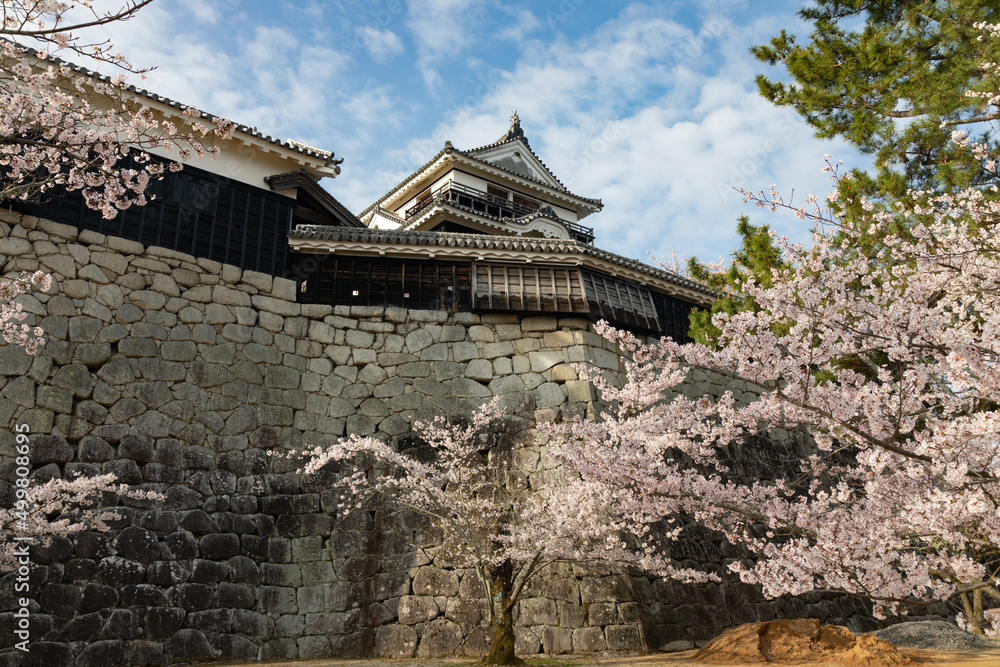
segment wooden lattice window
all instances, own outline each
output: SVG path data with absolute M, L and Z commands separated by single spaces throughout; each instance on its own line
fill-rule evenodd
M 682 344 L 692 342 L 689 332 L 690 326 L 690 315 L 693 308 L 692 304 L 664 294 L 655 294 L 654 299 L 662 327 L 662 335 L 668 336 L 677 342 Z
M 588 309 L 580 276 L 580 272 L 577 268 L 545 267 L 476 263 L 473 268 L 473 307 L 482 310 L 525 312 L 586 313 Z
M 398 307 L 435 310 L 468 310 L 470 299 L 470 266 L 465 263 L 421 260 L 383 259 L 313 255 L 299 255 L 297 259 L 298 273 L 303 280 L 300 289 L 301 301 L 308 303 L 320 303 L 332 305 Z
M 590 306 L 590 314 L 596 319 L 603 319 L 615 324 L 650 333 L 660 333 L 661 327 L 652 293 L 647 287 L 598 272 L 582 271 L 583 283 Z

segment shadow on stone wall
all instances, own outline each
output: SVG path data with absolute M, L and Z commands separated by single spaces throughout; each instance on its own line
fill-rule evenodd
M 345 656 L 480 655 L 488 645 L 482 594 L 474 573 L 454 569 L 438 551 L 437 537 L 412 516 L 379 505 L 336 520 L 340 494 L 325 475 L 302 480 L 291 461 L 269 458 L 266 450 L 311 447 L 347 433 L 394 438 L 405 435 L 415 419 L 467 413 L 497 393 L 536 421 L 569 418 L 592 408 L 592 391 L 569 364 L 583 361 L 617 373 L 620 361 L 612 345 L 592 332 L 586 320 L 297 304 L 292 281 L 40 220 L 1 213 L 0 256 L 5 272 L 42 269 L 56 277 L 52 293 L 19 296 L 18 301 L 50 337 L 40 355 L 31 358 L 15 347 L 0 347 L 0 416 L 5 423 L 30 426 L 33 479 L 113 471 L 122 482 L 166 495 L 163 503 L 107 498 L 122 514 L 108 533 L 87 532 L 32 550 L 31 652 L 27 663 L 13 647 L 14 575 L 0 576 L 0 665 L 170 665 L 211 660 L 279 660 Z M 753 588 L 729 580 L 724 585 L 688 586 L 566 564 L 552 567 L 532 585 L 518 610 L 517 650 L 521 654 L 679 649 L 740 621 L 804 614 L 859 623 L 866 610 L 846 602 L 762 601 Z M 694 528 L 674 557 L 715 565 L 743 556 Z M 558 466 L 540 448 L 526 445 L 513 455 L 533 486 L 542 485 Z M 13 502 L 13 434 L 0 431 L 0 503 Z M 721 392 L 724 385 L 694 377 L 689 391 Z

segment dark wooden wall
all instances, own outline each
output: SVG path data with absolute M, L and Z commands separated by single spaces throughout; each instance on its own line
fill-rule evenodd
M 654 336 L 667 335 L 681 342 L 688 342 L 688 317 L 693 305 L 665 294 L 657 293 L 642 285 L 603 273 L 571 267 L 434 260 L 358 257 L 295 253 L 293 272 L 301 281 L 300 300 L 305 303 L 356 306 L 371 306 L 527 314 L 577 315 L 596 321 L 602 319 L 622 328 Z
M 104 219 L 100 213 L 87 207 L 79 191 L 46 194 L 34 202 L 21 202 L 16 206 L 19 211 L 85 229 L 138 241 L 146 245 L 161 246 L 192 255 L 278 276 L 285 276 L 289 268 L 288 236 L 295 200 L 190 166 L 179 172 L 166 172 L 163 178 L 150 184 L 147 193 L 154 198 L 145 206 L 128 208 L 112 219 Z

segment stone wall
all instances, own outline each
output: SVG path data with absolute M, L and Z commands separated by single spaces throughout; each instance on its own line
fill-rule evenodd
M 30 665 L 168 665 L 211 660 L 266 660 L 344 655 L 412 656 L 479 655 L 489 644 L 481 591 L 474 575 L 435 558 L 435 535 L 411 517 L 375 509 L 335 522 L 339 494 L 323 476 L 303 480 L 287 461 L 270 459 L 265 450 L 321 444 L 346 433 L 405 436 L 415 418 L 466 413 L 496 393 L 535 421 L 569 417 L 587 411 L 592 392 L 568 364 L 585 361 L 615 372 L 620 364 L 614 347 L 592 332 L 586 320 L 295 304 L 294 282 L 7 212 L 0 223 L 0 261 L 5 273 L 41 269 L 56 276 L 51 293 L 20 296 L 18 302 L 48 332 L 49 342 L 35 358 L 12 346 L 0 347 L 0 423 L 29 425 L 34 478 L 113 472 L 125 483 L 164 493 L 163 503 L 121 500 L 121 518 L 110 533 L 85 533 L 33 551 Z M 619 651 L 689 647 L 738 622 L 801 614 L 858 625 L 868 622 L 863 606 L 849 599 L 764 601 L 757 590 L 727 577 L 723 585 L 689 586 L 562 564 L 533 583 L 518 610 L 517 649 L 520 654 Z M 723 569 L 728 559 L 746 556 L 694 526 L 673 556 Z M 0 664 L 29 664 L 13 648 L 13 575 L 0 578 Z M 13 501 L 13 431 L 0 431 L 0 503 Z M 556 464 L 530 442 L 517 455 L 530 474 L 544 478 Z M 693 378 L 689 393 L 720 393 L 724 387 L 706 377 Z M 736 453 L 737 458 L 759 467 L 763 457 Z M 782 456 L 796 456 L 796 442 L 787 438 Z

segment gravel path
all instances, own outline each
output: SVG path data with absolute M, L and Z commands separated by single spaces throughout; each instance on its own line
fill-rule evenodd
M 1000 641 L 973 635 L 943 620 L 900 623 L 873 634 L 904 649 L 920 649 L 926 667 L 997 667 L 1000 663 Z M 569 656 L 532 657 L 527 660 L 530 667 L 723 667 L 718 665 L 710 666 L 693 661 L 695 650 L 681 653 L 623 657 Z M 360 660 L 332 659 L 258 663 L 212 663 L 211 667 L 472 667 L 474 660 L 469 658 L 447 658 L 449 659 Z M 810 667 L 819 667 L 815 663 Z
M 982 648 L 1000 648 L 1000 641 L 972 634 L 950 623 L 943 621 L 920 621 L 918 622 L 906 622 L 889 627 L 872 634 L 901 648 L 949 650 L 964 650 Z

